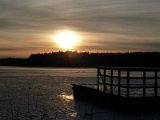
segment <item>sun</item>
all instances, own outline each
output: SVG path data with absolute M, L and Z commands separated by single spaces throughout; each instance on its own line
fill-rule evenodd
M 60 48 L 66 49 L 68 49 L 66 50 L 71 49 L 76 46 L 77 43 L 78 45 L 79 38 L 77 34 L 75 32 L 71 31 L 64 31 L 57 33 L 54 37 L 55 42 L 56 42 Z

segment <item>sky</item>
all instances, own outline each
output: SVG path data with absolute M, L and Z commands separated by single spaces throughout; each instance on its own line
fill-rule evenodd
M 56 33 L 60 31 L 67 30 L 76 32 L 79 37 L 80 35 L 80 43 L 75 46 L 73 50 L 81 51 L 100 52 L 119 52 L 142 51 L 160 51 L 160 0 L 0 0 L 0 57 L 27 57 L 33 53 L 40 53 L 56 51 L 61 50 L 54 41 L 53 37 Z

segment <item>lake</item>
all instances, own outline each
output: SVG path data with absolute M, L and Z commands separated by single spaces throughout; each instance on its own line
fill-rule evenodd
M 104 108 L 93 104 L 82 101 L 75 101 L 72 95 L 72 83 L 77 84 L 87 83 L 92 84 L 96 83 L 96 68 L 38 68 L 16 67 L 0 67 L 0 120 L 136 120 L 153 120 L 160 119 L 160 112 L 158 111 L 143 113 L 127 113 L 119 111 L 115 111 L 108 108 Z

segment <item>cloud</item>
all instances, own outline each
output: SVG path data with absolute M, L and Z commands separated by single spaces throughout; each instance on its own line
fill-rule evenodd
M 116 33 L 127 34 L 138 34 L 136 29 L 143 29 L 143 33 L 142 31 L 138 32 L 142 34 L 148 33 L 153 34 L 154 32 L 159 30 L 159 22 L 160 18 L 158 14 L 160 10 L 159 6 L 160 2 L 155 0 L 151 1 L 146 0 L 146 1 L 142 0 L 137 3 L 137 0 L 117 0 L 109 1 L 103 0 L 99 1 L 93 0 L 94 1 L 89 0 L 85 0 L 80 1 L 74 0 L 61 0 L 53 2 L 50 0 L 42 1 L 44 0 L 37 0 L 33 1 L 29 0 L 25 1 L 26 0 L 7 0 L 3 1 L 1 0 L 3 13 L 1 13 L 4 17 L 0 19 L 1 23 L 2 29 L 6 28 L 11 29 L 17 28 L 18 29 L 28 29 L 35 30 L 39 29 L 44 30 L 58 28 L 58 26 L 72 26 L 82 31 L 93 32 L 108 32 L 108 31 Z M 147 30 L 146 28 L 151 28 L 151 30 Z M 131 32 L 127 29 L 133 29 Z
M 10 48 L 0 48 L 0 51 L 11 51 L 16 50 L 18 49 Z
M 16 48 L 12 48 L 8 47 L 9 48 L 0 48 L 0 51 L 20 51 L 33 50 L 40 50 L 42 48 L 40 47 L 21 47 L 17 48 L 16 46 Z
M 152 44 L 143 44 L 143 49 L 148 50 L 158 50 L 157 42 L 160 41 L 160 1 L 158 0 L 98 0 L 36 0 L 0 0 L 0 43 L 3 41 L 3 46 L 5 40 L 7 45 L 9 42 L 22 45 L 27 43 L 27 48 L 30 43 L 33 47 L 33 50 L 40 46 L 37 43 L 38 39 L 44 39 L 42 43 L 46 43 L 46 39 L 43 38 L 47 33 L 51 33 L 56 31 L 60 29 L 70 28 L 77 31 L 81 33 L 88 34 L 88 37 L 84 39 L 91 45 L 86 46 L 85 49 L 105 50 L 110 49 L 127 49 L 134 48 L 135 50 L 140 48 L 135 47 L 141 42 L 142 43 L 146 40 Z M 98 45 L 92 47 L 90 40 L 96 40 L 92 42 Z M 107 43 L 111 47 L 105 47 Z M 123 42 L 124 45 L 120 44 L 118 48 L 118 44 Z M 82 44 L 79 48 L 84 49 Z M 106 44 L 103 44 L 104 41 Z M 117 46 L 114 45 L 117 43 Z M 9 49 L 12 50 L 12 47 Z

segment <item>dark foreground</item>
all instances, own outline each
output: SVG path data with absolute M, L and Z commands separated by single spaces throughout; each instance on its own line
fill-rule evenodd
M 73 84 L 73 88 L 74 97 L 76 100 L 80 99 L 89 102 L 100 105 L 101 106 L 108 107 L 112 109 L 124 111 L 133 111 L 131 112 L 137 111 L 135 112 L 142 111 L 147 111 L 160 110 L 160 97 L 130 97 L 130 98 L 114 95 L 110 95 L 110 94 L 99 91 L 93 88 L 88 87 L 84 86 L 78 85 Z

